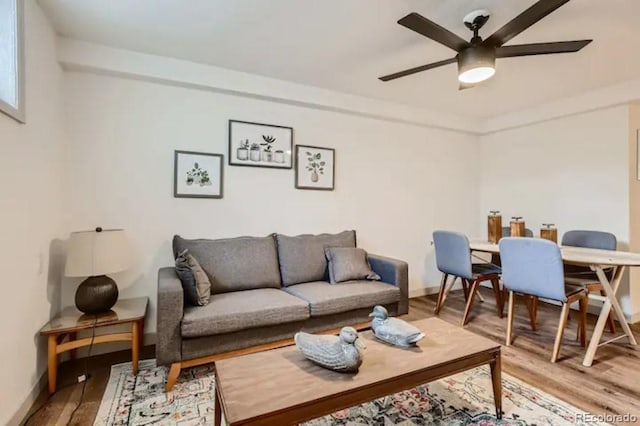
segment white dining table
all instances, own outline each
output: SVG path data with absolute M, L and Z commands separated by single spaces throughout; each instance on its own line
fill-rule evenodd
M 640 253 L 561 246 L 562 261 L 567 264 L 587 266 L 595 271 L 604 290 L 606 296 L 590 294 L 590 298 L 604 302 L 586 352 L 583 362 L 584 366 L 591 367 L 598 347 L 627 337 L 630 344 L 636 346 L 637 342 L 627 322 L 616 295 L 626 268 L 640 266 Z M 625 333 L 601 343 L 603 331 L 612 308 L 624 332 Z M 470 245 L 471 251 L 499 254 L 499 245 L 482 240 L 471 240 Z M 603 270 L 613 268 L 613 273 L 610 281 Z

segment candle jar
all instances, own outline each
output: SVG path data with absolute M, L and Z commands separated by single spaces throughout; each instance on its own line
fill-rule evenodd
M 525 231 L 525 223 L 522 219 L 524 218 L 515 216 L 511 218 L 510 225 L 510 236 L 513 237 L 524 237 L 526 236 Z
M 543 224 L 543 226 L 540 231 L 540 236 L 541 238 L 546 239 L 555 243 L 557 243 L 557 237 L 558 233 L 557 228 L 553 225 L 555 224 L 548 223 L 550 224 Z
M 494 244 L 498 243 L 502 235 L 502 217 L 499 211 L 490 211 L 490 214 L 487 219 L 488 227 L 488 241 Z

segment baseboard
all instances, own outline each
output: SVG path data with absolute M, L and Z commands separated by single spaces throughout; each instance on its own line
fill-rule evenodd
M 439 292 L 440 287 L 438 284 L 437 286 L 433 286 L 413 289 L 409 290 L 409 298 L 414 298 L 421 297 L 429 295 L 436 294 Z M 458 290 L 462 288 L 459 280 L 452 288 L 452 290 Z
M 440 288 L 434 287 L 425 287 L 421 288 L 411 289 L 409 292 L 409 298 L 414 298 L 421 297 L 437 293 L 439 289 Z
M 636 313 L 629 315 L 630 316 L 624 315 L 627 317 L 627 321 L 631 324 L 632 324 L 636 323 L 640 321 L 640 312 L 636 312 Z
M 7 424 L 9 426 L 18 426 L 24 419 L 34 403 L 44 388 L 47 386 L 48 380 L 47 369 L 44 372 L 36 383 L 31 390 L 20 406 L 9 420 Z

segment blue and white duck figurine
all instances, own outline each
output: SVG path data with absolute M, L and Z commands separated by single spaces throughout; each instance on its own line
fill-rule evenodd
M 426 336 L 418 328 L 404 321 L 397 318 L 389 318 L 387 309 L 381 305 L 376 305 L 369 317 L 373 317 L 371 325 L 375 336 L 379 339 L 387 343 L 398 346 L 407 347 L 413 346 Z
M 366 345 L 359 340 L 357 331 L 351 327 L 343 327 L 340 332 L 339 336 L 323 335 L 316 335 L 303 332 L 299 332 L 295 334 L 294 339 L 296 345 L 302 352 L 306 358 L 323 367 L 339 372 L 348 373 L 357 372 L 362 363 L 362 359 L 360 349 L 364 349 Z

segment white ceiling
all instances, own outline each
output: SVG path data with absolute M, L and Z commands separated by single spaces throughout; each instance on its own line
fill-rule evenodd
M 512 40 L 511 44 L 593 38 L 594 42 L 578 53 L 506 59 L 498 59 L 496 76 L 478 88 L 458 92 L 456 65 L 451 65 L 385 83 L 376 78 L 382 75 L 454 56 L 454 52 L 397 24 L 397 20 L 410 12 L 418 12 L 467 39 L 472 35 L 463 25 L 462 16 L 478 8 L 488 8 L 493 14 L 480 35 L 486 37 L 536 1 L 529 0 L 181 0 L 39 0 L 59 34 L 120 48 L 184 59 L 344 92 L 452 113 L 481 118 L 495 116 L 640 76 L 640 0 L 573 0 Z

